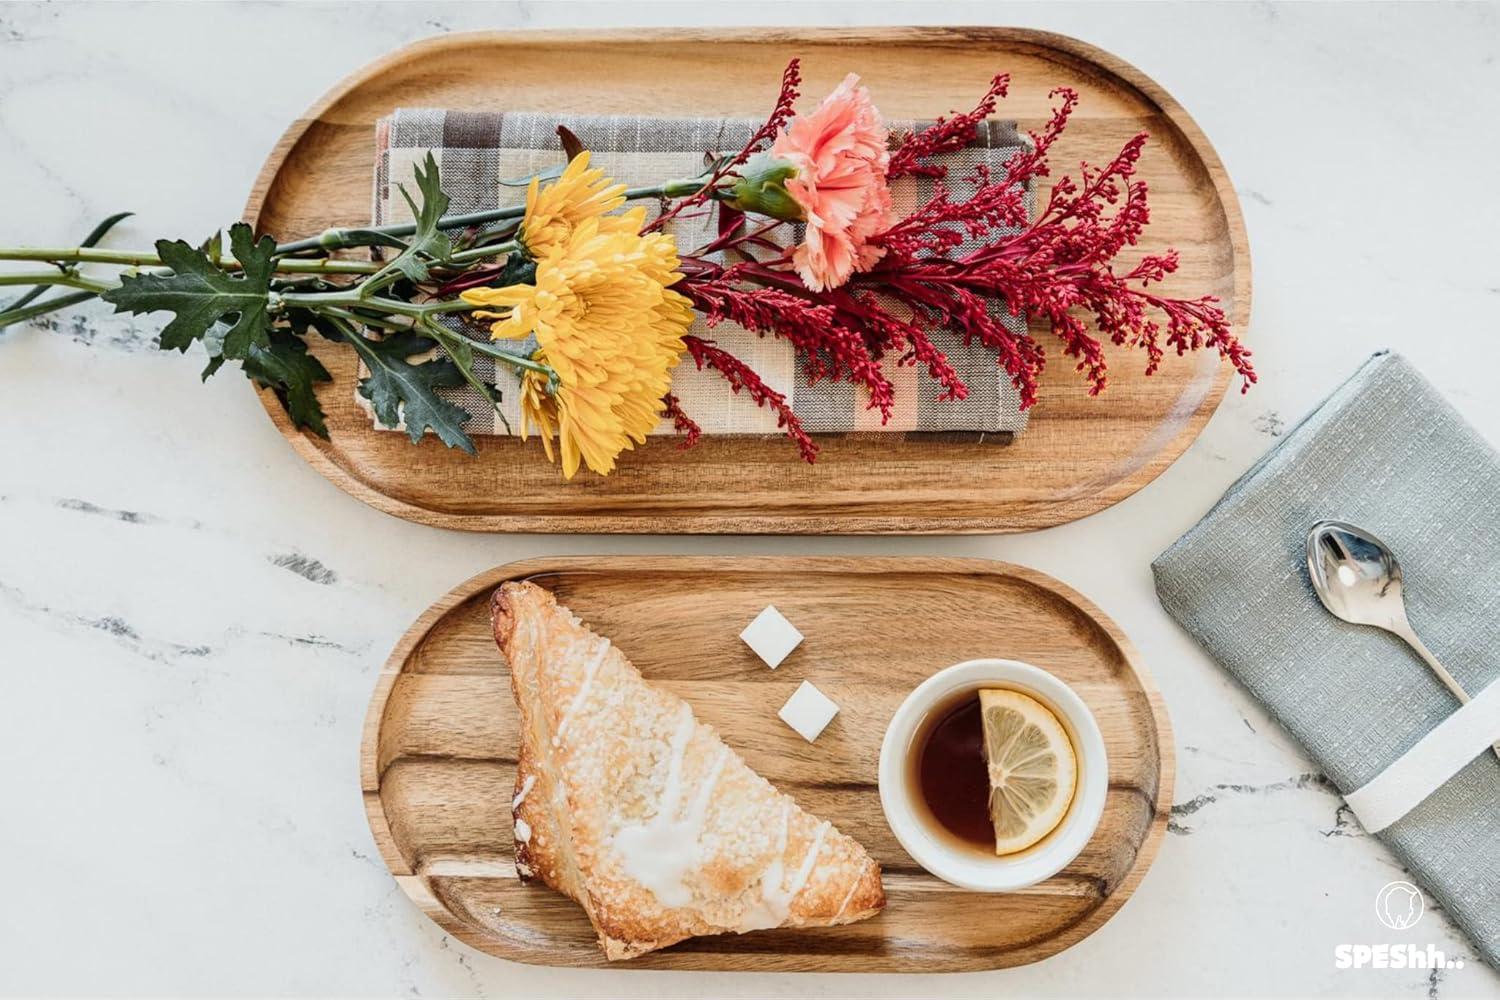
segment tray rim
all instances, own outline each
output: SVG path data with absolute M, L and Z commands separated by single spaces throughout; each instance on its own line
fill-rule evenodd
M 528 965 L 556 968 L 591 968 L 568 961 L 544 962 L 532 952 L 512 951 L 506 940 L 481 933 L 452 913 L 430 890 L 425 877 L 414 872 L 403 858 L 384 808 L 378 759 L 381 731 L 395 683 L 410 656 L 438 622 L 465 601 L 504 582 L 560 573 L 588 573 L 607 563 L 611 571 L 744 572 L 772 573 L 789 569 L 822 573 L 930 572 L 1012 577 L 1053 593 L 1079 610 L 1108 634 L 1146 697 L 1157 739 L 1158 788 L 1147 829 L 1130 869 L 1099 905 L 1046 940 L 1031 957 L 1016 963 L 976 967 L 943 964 L 935 968 L 877 970 L 882 974 L 964 972 L 1032 964 L 1067 950 L 1105 925 L 1131 897 L 1153 865 L 1167 829 L 1173 799 L 1176 765 L 1174 734 L 1162 694 L 1133 643 L 1113 619 L 1081 593 L 1049 574 L 1018 564 L 975 557 L 874 556 L 759 557 L 666 555 L 653 556 L 537 556 L 502 564 L 467 578 L 425 609 L 398 640 L 378 675 L 361 730 L 359 772 L 364 812 L 381 859 L 407 897 L 446 932 L 483 953 Z M 608 967 L 646 971 L 731 971 L 714 966 L 715 953 L 683 953 L 684 963 L 676 968 L 621 962 Z M 860 970 L 838 967 L 805 971 L 854 972 Z
M 265 158 L 249 194 L 241 219 L 255 228 L 275 180 L 287 158 L 313 123 L 350 93 L 414 55 L 456 45 L 564 45 L 588 42 L 730 41 L 767 44 L 847 42 L 933 44 L 952 39 L 1045 47 L 1101 67 L 1141 93 L 1179 130 L 1201 162 L 1224 213 L 1233 258 L 1232 327 L 1242 335 L 1249 331 L 1253 287 L 1249 239 L 1237 193 L 1220 156 L 1196 122 L 1168 91 L 1128 61 L 1090 43 L 1059 33 L 1029 28 L 975 25 L 955 26 L 814 27 L 765 31 L 751 28 L 700 29 L 696 28 L 485 31 L 455 32 L 424 38 L 400 47 L 344 76 L 290 124 Z M 1069 523 L 1108 508 L 1134 495 L 1172 466 L 1197 439 L 1222 401 L 1234 373 L 1221 362 L 1207 391 L 1191 415 L 1157 454 L 1167 459 L 1158 469 L 1146 462 L 1105 491 L 1061 496 L 1037 506 L 1038 514 L 998 526 L 985 516 L 885 527 L 890 514 L 838 519 L 831 531 L 821 518 L 748 512 L 639 516 L 618 512 L 578 514 L 472 514 L 435 510 L 386 494 L 365 483 L 326 453 L 312 434 L 294 427 L 271 389 L 253 387 L 275 426 L 303 460 L 345 492 L 384 513 L 429 526 L 488 533 L 599 533 L 924 535 L 929 534 L 1009 534 Z M 807 524 L 787 530 L 790 523 L 799 520 Z

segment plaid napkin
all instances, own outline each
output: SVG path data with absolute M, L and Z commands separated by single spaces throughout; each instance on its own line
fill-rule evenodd
M 761 124 L 752 120 L 672 119 L 402 109 L 378 123 L 373 218 L 376 225 L 410 221 L 411 212 L 395 185 L 404 183 L 413 191 L 412 173 L 430 151 L 437 160 L 454 214 L 524 203 L 526 186 L 503 185 L 564 162 L 556 127 L 565 124 L 591 152 L 591 163 L 630 187 L 700 174 L 705 151 L 738 151 Z M 882 426 L 879 412 L 867 409 L 863 388 L 844 383 L 808 384 L 793 348 L 780 339 L 759 336 L 727 321 L 708 331 L 700 318 L 691 332 L 717 343 L 759 372 L 770 386 L 785 394 L 808 430 L 815 433 L 870 432 L 990 432 L 1006 441 L 1027 425 L 1017 392 L 991 352 L 945 331 L 933 331 L 932 341 L 945 352 L 970 390 L 966 401 L 937 402 L 940 388 L 915 367 L 886 364 L 886 374 L 896 386 L 896 404 L 890 421 Z M 673 389 L 685 411 L 710 434 L 778 434 L 774 413 L 731 391 L 717 373 L 696 370 L 689 358 L 674 372 Z M 1024 142 L 1013 123 L 992 122 L 982 126 L 975 146 L 947 157 L 950 186 L 961 196 L 976 165 L 986 164 L 997 177 Z M 507 433 L 504 424 L 478 392 L 464 385 L 442 393 L 473 415 L 465 429 L 475 435 Z M 475 366 L 482 378 L 499 386 L 503 411 L 513 427 L 520 427 L 514 376 L 505 366 L 480 358 Z M 700 245 L 717 234 L 715 216 L 707 214 L 671 226 L 682 248 Z M 904 178 L 893 185 L 893 203 L 898 216 L 913 210 L 931 192 L 931 181 Z M 998 310 L 1008 328 L 1023 333 L 1026 320 Z M 892 132 L 912 129 L 913 122 L 889 122 Z M 654 433 L 673 433 L 665 420 Z
M 1418 634 L 1472 697 L 1500 679 L 1500 456 L 1464 422 L 1439 393 L 1400 356 L 1380 353 L 1371 359 L 1239 480 L 1204 518 L 1153 563 L 1159 597 L 1166 610 L 1258 698 L 1346 795 L 1376 776 L 1459 707 L 1456 701 L 1403 641 L 1373 628 L 1345 624 L 1322 609 L 1304 569 L 1307 528 L 1320 519 L 1334 518 L 1365 527 L 1393 548 L 1402 566 L 1410 620 Z M 1489 963 L 1500 968 L 1500 764 L 1487 749 L 1410 812 L 1377 834 L 1474 942 Z

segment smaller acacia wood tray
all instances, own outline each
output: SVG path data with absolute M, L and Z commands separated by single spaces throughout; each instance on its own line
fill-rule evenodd
M 596 631 L 612 639 L 648 678 L 679 694 L 753 767 L 805 807 L 863 843 L 883 867 L 888 906 L 877 918 L 837 928 L 776 930 L 698 938 L 614 967 L 772 971 L 960 971 L 1015 966 L 1054 955 L 1097 929 L 1122 905 L 1145 874 L 1163 835 L 1171 801 L 1174 759 L 1168 719 L 1160 696 L 1124 633 L 1085 598 L 1050 577 L 1024 567 L 978 559 L 559 557 L 515 562 L 472 578 L 429 608 L 398 643 L 378 680 L 362 738 L 361 783 L 375 842 L 400 886 L 443 929 L 483 952 L 522 962 L 566 966 L 605 966 L 587 917 L 572 901 L 539 884 L 522 885 L 515 872 L 510 810 L 519 727 L 505 661 L 492 642 L 488 597 L 505 580 L 530 579 L 548 588 Z M 1042 666 L 1070 684 L 1097 716 L 1109 754 L 1109 792 L 1101 825 L 1079 857 L 1059 875 L 1019 893 L 981 894 L 958 889 L 925 873 L 900 846 L 884 821 L 876 784 L 878 750 L 888 721 L 903 698 L 926 676 L 952 663 L 979 657 L 1010 657 Z M 775 672 L 767 669 L 737 637 L 744 624 L 773 601 L 807 638 Z M 812 746 L 779 721 L 775 713 L 802 680 L 810 680 L 842 706 L 839 715 Z

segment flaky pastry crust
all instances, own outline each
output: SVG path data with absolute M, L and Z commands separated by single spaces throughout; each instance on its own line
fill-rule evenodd
M 522 721 L 515 799 L 516 863 L 523 880 L 537 879 L 574 899 L 586 910 L 608 959 L 627 959 L 695 936 L 778 927 L 829 926 L 874 916 L 885 904 L 879 867 L 859 843 L 803 810 L 748 766 L 710 727 L 697 721 L 684 700 L 647 682 L 618 648 L 591 631 L 541 586 L 513 582 L 502 585 L 491 600 L 494 636 L 510 667 L 512 688 Z

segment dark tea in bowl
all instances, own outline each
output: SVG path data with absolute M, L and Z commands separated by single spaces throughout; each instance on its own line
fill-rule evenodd
M 1019 661 L 988 659 L 963 662 L 933 675 L 909 695 L 891 719 L 882 745 L 879 773 L 880 794 L 887 821 L 900 842 L 920 865 L 937 877 L 975 891 L 1007 891 L 1031 885 L 1057 873 L 1078 855 L 1100 821 L 1108 788 L 1108 765 L 1102 736 L 1090 710 L 1070 688 L 1048 672 Z

